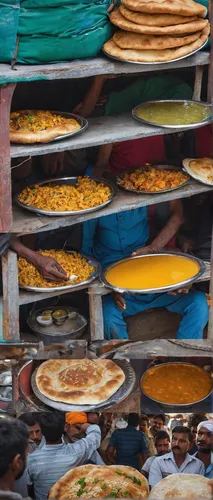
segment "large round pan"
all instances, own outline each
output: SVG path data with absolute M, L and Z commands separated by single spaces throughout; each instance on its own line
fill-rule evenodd
M 94 207 L 86 209 L 73 211 L 74 210 L 62 211 L 51 211 L 42 209 L 24 204 L 24 203 L 19 201 L 19 197 L 21 193 L 20 193 L 15 196 L 15 200 L 16 204 L 22 208 L 41 215 L 54 216 L 54 217 L 59 216 L 78 215 L 82 214 L 82 215 L 87 213 L 94 212 L 106 206 L 114 200 L 118 193 L 116 186 L 112 183 L 103 179 L 91 178 L 95 181 L 109 187 L 111 192 L 109 199 L 103 203 Z M 73 177 L 63 177 L 51 179 L 37 183 L 37 185 L 42 186 L 51 184 L 53 188 L 57 185 L 71 185 L 75 186 L 77 182 L 78 178 L 77 176 Z M 34 185 L 28 187 L 33 189 Z
M 86 412 L 99 411 L 103 411 L 108 408 L 123 401 L 132 391 L 136 382 L 136 378 L 134 370 L 132 366 L 128 360 L 117 360 L 113 362 L 115 362 L 123 371 L 125 375 L 125 381 L 116 393 L 107 400 L 97 405 L 73 405 L 55 401 L 43 395 L 38 388 L 36 382 L 36 376 L 38 368 L 34 371 L 31 377 L 31 381 L 32 389 L 34 393 L 39 400 L 46 405 L 58 410 L 66 412 L 75 412 L 82 411 Z
M 200 101 L 187 100 L 183 100 L 179 99 L 179 100 L 172 99 L 170 100 L 153 100 L 145 102 L 135 107 L 132 111 L 132 117 L 136 120 L 144 124 L 163 128 L 168 129 L 193 129 L 198 128 L 202 126 L 204 126 L 212 122 L 213 120 L 213 116 L 212 105 L 208 103 Z M 181 102 L 185 104 L 195 103 L 200 105 L 201 106 L 209 107 L 210 111 L 210 115 L 206 118 L 198 122 L 186 125 L 182 124 L 183 125 L 176 125 L 160 124 L 153 121 L 143 120 L 145 119 L 141 118 L 137 115 L 137 111 L 142 108 L 144 108 L 148 105 L 151 104 L 155 104 L 156 102 L 159 103 L 176 103 Z
M 127 258 L 113 264 L 111 264 L 106 270 L 102 271 L 101 278 L 106 287 L 110 289 L 119 293 L 137 294 L 160 293 L 170 292 L 188 286 L 197 280 L 205 271 L 205 265 L 203 261 L 191 255 L 179 252 L 166 251 L 158 252 Z M 180 256 L 192 260 L 198 264 L 200 269 L 197 274 L 192 277 L 191 278 L 174 285 L 161 287 L 162 288 L 152 288 L 140 289 L 134 290 L 136 289 L 121 288 L 114 286 L 108 282 L 106 276 L 107 272 L 118 264 L 123 262 L 146 257 L 154 257 L 157 255 Z
M 59 291 L 66 290 L 76 290 L 81 287 L 84 286 L 86 287 L 88 285 L 97 278 L 98 278 L 101 271 L 101 267 L 99 263 L 96 259 L 81 254 L 87 261 L 89 264 L 95 268 L 94 272 L 92 273 L 88 279 L 80 283 L 75 284 L 71 284 L 72 282 L 71 283 L 67 285 L 55 287 L 49 287 L 45 288 L 39 287 L 25 286 L 19 285 L 20 288 L 23 289 L 34 292 L 40 292 L 42 293 Z M 72 253 L 74 252 L 68 251 L 66 252 L 68 253 Z
M 182 163 L 185 171 L 187 172 L 187 174 L 197 181 L 201 182 L 201 183 L 211 187 L 213 187 L 213 179 L 211 182 L 209 179 L 209 181 L 200 176 L 193 171 L 194 170 L 190 168 L 190 162 L 194 160 L 195 159 L 189 158 L 185 159 L 184 159 Z
M 184 407 L 192 407 L 192 406 L 205 400 L 211 395 L 212 391 L 212 388 L 210 391 L 205 397 L 197 401 L 185 404 L 171 404 L 165 403 L 157 399 L 158 398 L 155 399 L 150 396 L 142 389 L 143 379 L 147 373 L 151 370 L 153 370 L 153 367 L 151 367 L 146 370 L 141 377 L 140 382 L 140 389 L 142 393 L 143 394 L 152 401 L 159 404 L 164 407 L 170 408 L 174 406 L 175 407 Z M 166 363 L 163 363 L 159 366 L 166 365 L 178 364 L 180 365 L 182 364 L 196 367 L 198 369 L 202 372 L 202 371 L 206 373 L 206 371 L 198 366 L 191 363 L 183 362 L 185 363 L 179 362 L 170 362 Z M 209 375 L 212 384 L 212 379 L 210 374 Z
M 187 178 L 185 182 L 177 186 L 172 188 L 155 191 L 136 190 L 122 186 L 122 181 L 123 177 L 124 179 L 125 173 L 134 173 L 134 170 L 131 169 L 124 173 L 117 176 L 116 180 L 119 187 L 124 190 L 127 191 L 140 194 L 149 194 L 153 195 L 163 193 L 161 194 L 168 192 L 176 190 L 188 184 L 190 178 L 187 174 Z M 178 167 L 167 165 L 153 165 L 151 166 L 145 166 L 144 168 L 145 170 L 149 170 L 150 168 L 154 168 L 157 170 L 166 170 L 170 171 L 179 172 L 183 170 Z M 138 171 L 138 168 L 134 169 Z

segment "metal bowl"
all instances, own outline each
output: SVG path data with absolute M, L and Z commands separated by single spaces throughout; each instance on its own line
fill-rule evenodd
M 163 252 L 158 252 L 127 258 L 113 264 L 111 264 L 106 270 L 102 271 L 101 278 L 105 286 L 110 289 L 119 293 L 138 294 L 159 293 L 163 293 L 173 291 L 188 286 L 198 279 L 205 271 L 205 265 L 203 261 L 191 255 L 179 252 L 165 251 L 161 251 Z M 107 272 L 118 264 L 124 262 L 136 259 L 147 257 L 153 257 L 157 255 L 180 256 L 192 260 L 198 264 L 200 268 L 199 272 L 191 278 L 174 285 L 166 286 L 159 288 L 134 289 L 121 288 L 114 286 L 107 281 L 106 276 Z
M 169 129 L 183 129 L 181 130 L 200 128 L 198 127 L 204 126 L 212 122 L 213 120 L 213 113 L 212 106 L 211 104 L 200 101 L 186 100 L 180 100 L 173 99 L 169 100 L 154 100 L 148 101 L 137 106 L 132 110 L 132 117 L 139 122 L 153 126 Z M 145 107 L 150 104 L 155 104 L 158 103 L 182 103 L 186 104 L 195 103 L 200 105 L 201 106 L 209 107 L 210 111 L 210 113 L 209 117 L 199 122 L 186 125 L 169 125 L 161 124 L 151 121 L 145 120 L 137 115 L 137 110 Z
M 172 191 L 176 190 L 183 187 L 188 183 L 190 179 L 189 175 L 184 172 L 184 173 L 187 177 L 186 181 L 183 183 L 177 186 L 172 188 L 155 191 L 135 190 L 130 188 L 124 187 L 121 183 L 121 182 L 125 175 L 125 173 L 134 173 L 134 171 L 139 169 L 138 168 L 138 167 L 134 170 L 129 170 L 124 173 L 117 176 L 117 185 L 123 190 L 135 193 L 142 194 L 155 195 Z M 177 172 L 183 171 L 184 170 L 178 167 L 167 165 L 152 165 L 150 166 L 144 166 L 144 170 L 149 170 L 150 168 L 154 168 L 157 170 L 166 170 L 170 171 Z
M 150 396 L 142 389 L 143 379 L 147 373 L 151 370 L 153 370 L 153 367 L 151 367 L 146 370 L 141 377 L 140 382 L 140 389 L 142 393 L 143 394 L 152 401 L 159 404 L 164 407 L 168 408 L 175 407 L 184 407 L 191 407 L 196 404 L 201 402 L 208 398 L 211 395 L 212 391 L 212 387 L 209 393 L 203 398 L 199 400 L 190 403 L 180 404 L 171 404 L 163 402 Z M 181 364 L 192 366 L 203 372 L 207 373 L 205 370 L 191 363 L 183 362 L 168 362 L 155 366 L 170 365 L 176 364 L 183 365 Z M 212 386 L 213 386 L 213 382 L 210 374 L 209 373 L 209 377 L 211 381 Z
M 118 194 L 118 190 L 116 186 L 111 182 L 107 180 L 93 177 L 90 179 L 100 183 L 101 183 L 110 188 L 111 194 L 108 200 L 101 204 L 94 207 L 88 208 L 87 209 L 72 211 L 74 210 L 60 211 L 51 211 L 42 209 L 24 204 L 24 203 L 19 201 L 19 197 L 21 192 L 15 196 L 15 201 L 17 205 L 24 209 L 34 212 L 34 213 L 44 215 L 56 217 L 57 216 L 63 216 L 87 214 L 87 213 L 94 212 L 106 206 L 112 202 Z M 43 186 L 51 184 L 53 187 L 57 185 L 76 185 L 78 179 L 77 175 L 73 177 L 65 177 L 55 178 L 43 181 L 36 185 Z M 28 187 L 30 188 L 34 188 L 35 184 Z
M 61 343 L 65 342 L 69 340 L 79 340 L 83 335 L 86 330 L 87 326 L 87 322 L 86 318 L 82 315 L 78 313 L 76 318 L 72 320 L 63 322 L 63 325 L 52 325 L 43 327 L 39 325 L 36 319 L 41 314 L 44 309 L 40 309 L 35 311 L 31 312 L 27 320 L 28 325 L 30 328 L 35 333 L 39 340 L 43 341 L 45 345 L 59 342 Z M 68 313 L 77 311 L 75 308 L 66 306 Z M 55 310 L 59 309 L 59 306 L 51 306 L 50 309 L 54 311 Z
M 55 310 L 52 314 L 52 318 L 54 323 L 59 326 L 59 325 L 63 325 L 66 320 L 68 317 L 68 310 L 62 309 L 60 310 L 63 310 L 65 314 L 60 316 L 61 317 L 55 317 L 54 314 L 56 312 Z

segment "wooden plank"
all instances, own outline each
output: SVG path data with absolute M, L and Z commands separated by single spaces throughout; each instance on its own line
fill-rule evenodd
M 175 199 L 183 198 L 210 191 L 213 189 L 191 179 L 187 185 L 177 190 L 162 194 L 155 194 L 149 195 L 128 193 L 123 190 L 119 189 L 119 194 L 113 202 L 101 210 L 88 214 L 76 216 L 58 217 L 39 216 L 26 210 L 23 210 L 16 206 L 14 206 L 13 213 L 14 222 L 12 232 L 20 234 L 29 234 L 33 232 L 40 232 L 52 230 L 62 227 L 68 227 L 78 223 L 81 223 L 87 220 L 93 219 L 124 211 L 155 204 Z
M 3 336 L 5 340 L 19 340 L 19 296 L 18 279 L 17 260 L 17 256 L 13 251 L 8 251 L 3 255 L 2 260 L 2 270 L 3 292 Z
M 194 55 L 173 63 L 155 64 L 133 64 L 114 61 L 106 57 L 98 57 L 93 59 L 81 60 L 77 60 L 70 62 L 65 62 L 53 64 L 39 65 L 16 65 L 12 71 L 10 65 L 4 64 L 0 64 L 0 83 L 25 81 L 28 82 L 36 80 L 46 80 L 67 79 L 91 77 L 91 76 L 103 74 L 128 74 L 143 73 L 170 70 L 181 68 L 187 68 L 199 65 L 207 65 L 209 62 L 209 54 L 206 52 L 199 52 Z
M 95 288 L 90 287 L 88 288 L 89 300 L 90 324 L 90 331 L 91 341 L 104 340 L 104 326 L 103 317 L 102 302 L 102 298 L 100 294 L 98 294 L 94 293 L 95 289 Z
M 12 210 L 11 187 L 10 151 L 9 132 L 9 121 L 11 101 L 14 89 L 15 89 L 15 84 L 9 84 L 11 85 L 0 86 L 0 232 L 9 232 L 11 228 L 12 224 Z
M 84 148 L 98 146 L 102 144 L 112 143 L 118 141 L 120 142 L 128 140 L 159 135 L 163 135 L 177 132 L 184 131 L 184 127 L 180 129 L 172 129 L 146 125 L 139 122 L 133 119 L 130 112 L 121 115 L 90 118 L 88 121 L 89 125 L 88 129 L 84 132 L 71 138 L 53 142 L 48 144 L 30 145 L 31 144 L 21 145 L 11 145 L 11 157 L 36 156 L 50 153 Z
M 202 82 L 203 76 L 203 66 L 197 66 L 195 72 L 194 90 L 193 96 L 193 100 L 200 101 L 201 99 Z

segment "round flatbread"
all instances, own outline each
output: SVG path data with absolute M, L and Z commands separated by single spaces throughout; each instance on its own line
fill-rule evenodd
M 213 182 L 213 159 L 209 158 L 200 158 L 196 159 L 185 159 L 182 163 L 190 168 L 193 172 L 204 180 L 208 181 L 209 182 Z
M 182 36 L 171 36 L 145 35 L 133 33 L 128 33 L 124 31 L 119 31 L 114 34 L 113 39 L 116 45 L 122 49 L 148 50 L 161 50 L 171 48 L 180 47 L 191 43 L 195 41 L 200 36 L 200 32 L 195 33 L 190 35 Z
M 129 9 L 133 11 L 154 14 L 158 14 L 163 13 L 168 14 L 172 14 L 184 16 L 191 16 L 196 15 L 202 17 L 206 17 L 207 13 L 207 9 L 202 5 L 192 0 L 139 0 L 122 0 L 123 5 Z
M 48 499 L 61 500 L 68 500 L 74 498 L 121 498 L 146 499 L 148 498 L 149 490 L 148 482 L 144 476 L 134 468 L 127 466 L 116 465 L 108 466 L 82 465 L 67 472 L 50 490 Z
M 10 141 L 16 143 L 46 143 L 51 141 L 60 136 L 75 132 L 81 128 L 77 120 L 72 118 L 68 118 L 50 111 L 34 110 L 22 110 L 20 111 L 12 112 L 10 116 Z
M 212 493 L 209 480 L 204 477 L 197 474 L 184 474 L 173 474 L 161 480 L 157 485 L 152 488 L 149 498 L 149 500 L 181 499 L 188 500 L 186 499 L 195 500 L 212 500 Z
M 200 17 L 197 21 L 193 21 L 188 23 L 178 25 L 162 27 L 154 26 L 149 26 L 138 24 L 133 23 L 122 16 L 119 10 L 113 11 L 110 16 L 110 19 L 112 23 L 125 31 L 129 31 L 135 33 L 148 34 L 169 35 L 173 35 L 188 34 L 198 32 L 202 30 L 209 25 L 209 20 L 200 19 Z
M 49 360 L 41 364 L 36 375 L 36 384 L 41 393 L 52 400 L 72 404 L 98 404 L 110 398 L 121 386 L 125 380 L 125 376 L 123 371 L 117 364 L 110 360 L 100 359 L 96 360 L 82 359 L 67 359 L 65 360 Z
M 147 50 L 121 49 L 116 45 L 112 39 L 105 43 L 103 47 L 104 52 L 123 61 L 142 62 L 150 63 L 157 62 L 166 62 L 177 59 L 184 56 L 189 55 L 194 51 L 200 48 L 206 41 L 208 37 L 209 32 L 209 28 L 204 29 L 199 38 L 193 42 L 185 46 L 171 49 L 157 50 Z
M 119 8 L 120 13 L 128 20 L 134 23 L 149 26 L 160 26 L 158 27 L 177 25 L 186 23 L 197 20 L 199 18 L 196 16 L 181 16 L 170 14 L 156 14 L 140 13 L 131 11 L 122 5 Z

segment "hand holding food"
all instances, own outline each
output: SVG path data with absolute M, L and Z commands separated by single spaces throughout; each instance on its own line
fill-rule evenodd
M 63 269 L 55 259 L 50 257 L 41 255 L 42 254 L 35 253 L 34 263 L 36 268 L 45 280 L 50 281 L 55 281 L 59 283 L 65 280 L 68 280 L 68 277 L 66 273 Z

